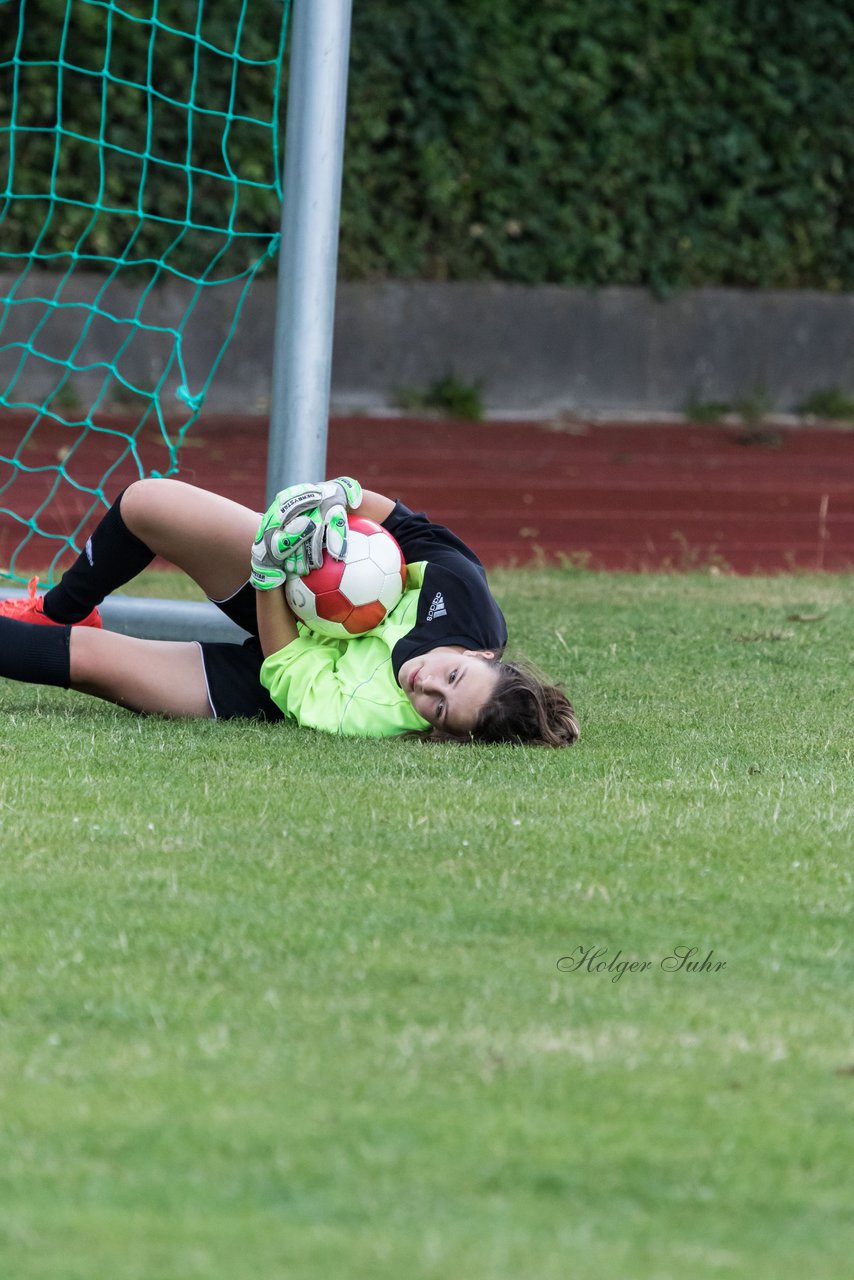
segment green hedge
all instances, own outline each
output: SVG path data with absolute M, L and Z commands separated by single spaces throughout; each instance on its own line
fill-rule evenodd
M 27 6 L 22 27 L 17 21 L 20 3 L 0 4 L 0 126 L 14 117 L 13 197 L 6 206 L 0 198 L 0 254 L 35 250 L 43 263 L 64 269 L 68 263 L 50 256 L 74 249 L 81 255 L 119 256 L 132 234 L 132 261 L 168 254 L 171 265 L 194 276 L 227 244 L 229 223 L 247 237 L 217 266 L 217 278 L 233 274 L 263 254 L 279 224 L 276 164 L 271 163 L 273 108 L 284 12 L 281 0 L 253 0 L 238 46 L 244 60 L 234 76 L 238 4 L 230 0 L 205 5 L 198 46 L 189 38 L 195 32 L 198 6 L 185 0 L 158 0 L 156 38 L 151 40 L 151 0 L 118 0 L 115 5 L 74 0 L 47 0 Z M 10 157 L 9 129 L 0 134 L 0 197 L 5 189 Z M 229 173 L 229 162 L 244 180 L 236 191 Z M 198 172 L 184 172 L 174 162 L 189 162 Z M 183 233 L 180 224 L 187 217 L 197 226 Z M 109 76 L 100 75 L 109 46 Z M 47 199 L 52 186 L 59 198 L 50 208 Z M 196 111 L 187 110 L 194 82 Z M 102 134 L 110 150 L 98 147 Z M 148 76 L 157 93 L 145 88 Z
M 646 283 L 658 288 L 707 284 L 854 288 L 854 7 L 832 0 L 527 0 L 432 0 L 428 3 L 356 0 L 350 142 L 343 216 L 342 266 L 346 274 L 573 283 Z
M 348 139 L 342 219 L 341 270 L 347 278 L 495 279 L 528 282 L 648 284 L 659 290 L 704 284 L 853 289 L 854 276 L 854 7 L 835 0 L 422 0 L 355 0 Z M 277 0 L 257 0 L 258 33 L 274 26 Z M 244 210 L 264 230 L 275 222 L 275 210 L 266 206 Z M 42 13 L 61 12 L 66 0 L 44 0 Z M 260 164 L 249 137 L 246 164 Z

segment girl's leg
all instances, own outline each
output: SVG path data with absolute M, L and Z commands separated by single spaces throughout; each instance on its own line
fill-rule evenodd
M 70 636 L 70 687 L 138 712 L 183 717 L 210 717 L 212 712 L 209 704 L 201 652 L 196 643 L 146 640 L 95 629 L 73 627 Z
M 54 622 L 75 623 L 86 617 L 108 594 L 138 575 L 158 553 L 188 573 L 214 601 L 228 599 L 248 580 L 250 548 L 261 516 L 223 497 L 174 480 L 151 478 L 132 483 L 99 523 L 77 560 L 43 599 L 44 614 Z
M 261 518 L 259 513 L 221 496 L 175 480 L 153 478 L 134 482 L 125 492 L 121 501 L 121 514 L 129 530 L 152 551 L 184 570 L 214 600 L 225 600 L 241 588 L 249 578 L 250 549 Z
M 250 547 L 260 520 L 259 514 L 219 496 L 177 481 L 149 478 L 132 484 L 99 524 L 83 552 L 44 601 L 46 617 L 63 626 L 62 631 L 4 619 L 0 622 L 9 628 L 1 673 L 9 678 L 65 685 L 141 712 L 207 717 L 211 715 L 201 652 L 195 643 L 151 641 L 70 625 L 84 617 L 112 591 L 138 573 L 158 553 L 188 573 L 213 600 L 225 600 L 239 590 L 248 579 Z
M 0 617 L 0 676 L 16 681 L 75 689 L 138 711 L 176 716 L 211 717 L 201 650 L 197 644 L 144 640 L 94 628 L 69 625 L 46 626 Z

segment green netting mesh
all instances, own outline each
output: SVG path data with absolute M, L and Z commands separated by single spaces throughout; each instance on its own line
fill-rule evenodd
M 183 436 L 200 411 L 255 274 L 278 247 L 281 73 L 288 8 L 287 0 L 0 0 L 0 574 L 21 580 L 33 564 L 53 570 L 78 547 L 79 534 L 122 484 L 137 476 L 174 473 Z

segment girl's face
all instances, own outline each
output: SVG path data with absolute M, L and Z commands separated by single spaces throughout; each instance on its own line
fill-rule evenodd
M 418 714 L 433 726 L 462 737 L 473 728 L 479 712 L 492 695 L 498 678 L 497 670 L 489 662 L 495 655 L 490 651 L 461 650 L 451 647 L 441 647 L 421 656 L 409 659 L 400 668 L 399 683 Z

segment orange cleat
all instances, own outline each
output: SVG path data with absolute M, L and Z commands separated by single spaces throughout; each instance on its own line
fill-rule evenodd
M 0 616 L 33 624 L 61 625 L 46 615 L 43 609 L 43 596 L 36 593 L 39 578 L 33 577 L 28 584 L 28 597 L 22 598 L 0 600 Z M 102 628 L 103 624 L 99 610 L 95 608 L 87 617 L 72 625 Z

